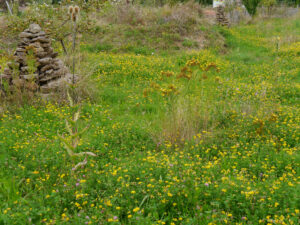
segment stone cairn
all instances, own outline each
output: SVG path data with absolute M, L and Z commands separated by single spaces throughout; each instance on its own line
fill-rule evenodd
M 58 53 L 54 52 L 53 48 L 51 46 L 51 41 L 44 31 L 42 31 L 40 26 L 36 24 L 31 24 L 28 29 L 27 29 L 19 35 L 20 41 L 16 50 L 14 54 L 14 61 L 7 63 L 8 67 L 4 69 L 4 74 L 0 75 L 1 81 L 5 80 L 11 85 L 15 85 L 24 86 L 27 81 L 34 81 L 37 90 L 44 94 L 47 94 L 52 92 L 63 85 L 67 82 L 71 83 L 72 79 L 72 75 L 68 71 L 67 67 L 65 67 L 63 62 L 57 58 Z M 37 71 L 28 71 L 32 70 L 28 65 L 27 57 L 31 49 L 38 67 L 33 69 Z
M 218 24 L 223 26 L 227 26 L 227 27 L 229 26 L 229 22 L 225 15 L 224 7 L 222 6 L 218 6 L 217 8 L 216 19 Z

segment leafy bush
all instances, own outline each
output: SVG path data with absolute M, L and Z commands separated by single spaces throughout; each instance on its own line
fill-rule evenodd
M 258 6 L 261 0 L 242 0 L 242 1 L 246 8 L 248 12 L 251 16 L 254 16 L 255 15 L 257 10 L 257 6 Z
M 261 0 L 260 5 L 266 8 L 267 8 L 268 14 L 269 15 L 271 14 L 271 10 L 277 3 L 277 1 L 275 0 Z
M 272 7 L 278 2 L 275 0 L 261 0 L 260 4 L 265 7 Z

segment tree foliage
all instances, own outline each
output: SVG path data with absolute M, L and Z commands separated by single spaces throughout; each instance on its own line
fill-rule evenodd
M 242 1 L 248 12 L 251 16 L 254 16 L 256 14 L 257 8 L 257 7 L 261 1 L 262 0 L 242 0 Z

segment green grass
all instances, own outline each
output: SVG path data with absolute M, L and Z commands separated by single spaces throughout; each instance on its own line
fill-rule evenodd
M 299 126 L 300 122 L 299 97 L 299 49 L 284 39 L 288 30 L 297 36 L 299 32 L 299 22 L 281 19 L 255 23 L 222 30 L 228 49 L 228 54 L 218 54 L 215 50 L 164 52 L 160 54 L 149 54 L 152 50 L 138 44 L 125 55 L 118 49 L 114 52 L 112 46 L 100 44 L 95 48 L 85 44 L 80 49 L 85 55 L 85 67 L 98 63 L 92 77 L 98 89 L 98 98 L 82 103 L 81 127 L 90 126 L 79 144 L 77 152 L 88 151 L 98 154 L 96 158 L 88 158 L 88 164 L 73 172 L 72 167 L 81 160 L 70 158 L 58 138 L 58 133 L 67 133 L 64 120 L 71 117 L 75 111 L 72 107 L 49 102 L 45 104 L 26 106 L 14 112 L 4 112 L 0 118 L 0 224 L 200 224 L 299 224 Z M 279 34 L 283 43 L 277 51 L 273 36 Z M 187 48 L 193 43 L 186 39 Z M 261 29 L 268 26 L 268 30 Z

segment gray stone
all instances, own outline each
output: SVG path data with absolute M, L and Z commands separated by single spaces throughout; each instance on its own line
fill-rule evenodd
M 45 72 L 39 72 L 38 76 L 39 78 L 39 80 L 44 77 L 45 77 Z
M 23 66 L 22 68 L 21 66 L 21 71 L 24 72 L 28 72 L 29 67 L 27 66 Z
M 25 59 L 24 58 L 19 56 L 15 56 L 15 61 L 24 65 L 26 64 Z
M 43 31 L 41 31 L 36 35 L 41 36 L 45 36 L 47 34 Z
M 47 75 L 51 75 L 52 74 L 54 70 L 52 69 L 48 70 L 44 73 Z
M 33 42 L 37 42 L 50 44 L 50 40 L 48 38 L 39 36 L 31 40 Z
M 65 84 L 67 80 L 64 78 L 59 79 L 53 80 L 49 82 L 45 85 L 44 85 L 41 87 L 40 88 L 42 93 L 50 93 L 50 92 L 55 90 L 64 85 L 65 85 Z
M 42 82 L 47 82 L 47 83 L 52 80 L 56 80 L 54 79 L 61 77 L 61 74 L 57 74 L 53 73 L 52 74 L 51 76 L 47 75 L 49 76 L 46 75 L 38 81 Z
M 49 43 L 43 43 L 40 45 L 44 48 L 49 49 L 51 46 L 51 44 Z
M 21 43 L 20 41 L 20 46 L 26 46 L 32 41 L 28 38 L 22 38 Z
M 31 33 L 23 32 L 19 34 L 19 38 L 33 38 L 37 36 Z
M 28 47 L 33 48 L 42 48 L 41 43 L 37 42 L 33 42 L 35 43 L 30 43 L 28 46 Z
M 58 53 L 56 52 L 52 53 L 51 56 L 52 58 L 56 58 L 58 55 Z
M 48 47 L 50 48 L 44 48 L 44 50 L 50 54 L 52 54 L 54 52 L 52 47 Z
M 23 79 L 28 80 L 33 80 L 37 78 L 39 76 L 36 74 L 30 74 L 28 75 L 23 75 L 19 76 Z
M 35 50 L 37 51 L 36 52 L 35 55 L 39 58 L 44 58 L 49 55 L 48 53 L 43 50 L 43 48 L 39 48 Z
M 47 64 L 49 65 L 46 65 L 39 70 L 42 72 L 44 72 L 50 69 L 53 69 L 53 65 L 51 64 Z
M 40 59 L 37 61 L 42 65 L 44 65 L 52 63 L 52 58 L 48 57 Z
M 29 32 L 33 33 L 36 34 L 34 33 L 39 33 L 41 31 L 41 27 L 37 24 L 31 24 L 29 27 Z
M 26 52 L 26 49 L 24 48 L 18 47 L 16 50 L 16 52 Z
M 25 57 L 26 55 L 26 53 L 24 52 L 15 52 L 14 56 Z
M 61 76 L 66 74 L 67 70 L 67 68 L 65 67 L 64 67 L 60 68 L 60 69 L 55 71 L 54 74 L 60 75 Z

